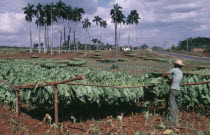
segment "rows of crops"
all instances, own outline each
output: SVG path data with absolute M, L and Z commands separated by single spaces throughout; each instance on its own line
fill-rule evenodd
M 143 101 L 145 106 L 153 104 L 157 106 L 163 103 L 169 89 L 169 85 L 165 81 L 164 79 L 160 77 L 161 73 L 155 73 L 147 74 L 143 76 L 139 77 L 134 77 L 130 75 L 125 75 L 119 72 L 112 73 L 105 71 L 95 71 L 88 68 L 67 67 L 63 68 L 55 67 L 49 69 L 42 66 L 38 64 L 31 64 L 34 63 L 41 63 L 44 61 L 36 60 L 38 61 L 28 60 L 6 60 L 2 60 L 0 66 L 0 78 L 5 80 L 9 83 L 13 85 L 17 85 L 32 84 L 42 83 L 54 81 L 59 81 L 75 77 L 75 73 L 76 74 L 87 76 L 85 80 L 73 81 L 76 83 L 90 84 L 119 86 L 123 87 L 130 86 L 136 86 L 148 84 L 153 84 L 153 86 L 142 87 L 134 88 L 122 88 L 100 87 L 91 86 L 75 85 L 70 85 L 64 84 L 58 85 L 59 93 L 59 104 L 62 104 L 62 107 L 66 107 L 72 104 L 97 104 L 97 108 L 104 104 L 111 105 L 134 104 L 138 101 Z M 202 84 L 198 85 L 182 86 L 181 107 L 185 109 L 192 109 L 197 108 L 205 110 L 209 110 L 210 100 L 210 84 Z M 53 106 L 53 88 L 49 86 L 43 88 L 23 89 L 19 94 L 20 102 L 24 102 L 30 105 L 39 106 Z M 8 86 L 0 82 L 0 102 L 5 102 L 14 108 L 15 100 L 15 92 Z M 196 75 L 188 75 L 184 77 L 182 83 L 190 83 L 208 81 L 210 80 L 209 77 L 207 77 Z

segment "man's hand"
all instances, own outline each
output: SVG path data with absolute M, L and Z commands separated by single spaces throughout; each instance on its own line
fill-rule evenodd
M 172 80 L 168 79 L 166 82 L 166 83 L 171 84 L 172 82 Z
M 169 72 L 165 72 L 162 76 L 162 78 L 166 79 L 166 83 L 171 84 L 172 82 L 172 81 L 168 76 Z
M 167 77 L 169 80 L 169 77 L 167 76 L 169 73 L 170 72 L 166 72 L 162 75 L 162 79 L 163 78 Z

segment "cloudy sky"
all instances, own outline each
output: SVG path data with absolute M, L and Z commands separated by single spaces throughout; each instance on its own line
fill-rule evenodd
M 91 21 L 91 26 L 89 29 L 91 38 L 96 38 L 97 29 L 96 24 L 92 21 L 95 16 L 99 16 L 108 23 L 107 28 L 103 30 L 102 35 L 102 42 L 107 43 L 114 44 L 114 25 L 115 24 L 111 23 L 110 11 L 113 7 L 113 4 L 119 4 L 122 8 L 123 14 L 127 17 L 131 10 L 137 10 L 141 18 L 140 22 L 137 27 L 133 26 L 132 28 L 133 38 L 132 42 L 134 46 L 140 45 L 144 43 L 148 44 L 150 47 L 154 46 L 158 46 L 165 47 L 169 46 L 170 42 L 175 45 L 181 40 L 186 39 L 184 38 L 201 36 L 210 37 L 210 4 L 209 0 L 62 0 L 68 5 L 75 6 L 83 8 L 85 11 L 83 18 L 88 17 Z M 44 4 L 52 2 L 56 2 L 59 0 L 0 0 L 0 46 L 29 46 L 29 25 L 25 20 L 25 16 L 22 9 L 24 7 L 29 3 L 34 4 L 40 3 Z M 121 36 L 120 41 L 120 45 L 124 45 L 128 44 L 128 39 L 129 27 L 126 25 L 122 25 L 120 30 Z M 38 43 L 38 29 L 34 22 L 36 18 L 33 19 L 32 25 L 32 29 L 33 43 Z M 78 29 L 78 40 L 84 43 L 85 41 L 85 32 L 80 22 Z M 54 37 L 54 44 L 57 45 L 58 37 L 57 35 L 59 26 L 60 25 L 56 24 L 53 29 Z M 43 42 L 43 29 L 42 32 L 42 40 Z M 138 42 L 136 41 L 138 36 Z

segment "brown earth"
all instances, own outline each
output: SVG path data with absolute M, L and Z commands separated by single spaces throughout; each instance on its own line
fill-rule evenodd
M 94 55 L 95 54 L 99 54 L 103 57 L 101 58 L 113 59 L 115 54 L 114 53 L 113 51 L 106 51 L 96 52 L 90 51 L 92 52 L 87 52 L 87 57 L 84 56 L 84 52 L 76 53 L 72 51 L 73 52 L 68 53 L 64 53 L 58 54 L 57 52 L 52 55 L 49 52 L 45 54 L 43 52 L 39 54 L 38 51 L 33 51 L 33 53 L 26 52 L 22 53 L 20 52 L 22 51 L 16 51 L 16 53 L 6 54 L 0 54 L 0 58 L 7 58 L 24 59 L 31 59 L 31 56 L 35 55 L 40 57 L 37 59 L 53 59 L 64 60 L 74 58 L 89 58 L 94 59 L 90 57 Z M 145 54 L 154 55 L 156 54 L 147 53 L 149 52 L 146 51 L 140 51 L 136 53 L 140 56 Z M 125 54 L 122 52 L 118 52 L 117 55 L 118 58 L 128 58 L 128 57 L 123 55 Z M 133 57 L 129 57 L 129 58 L 134 59 L 136 59 Z
M 169 126 L 161 130 L 158 126 L 162 123 L 166 126 L 166 122 L 162 116 L 154 115 L 150 114 L 148 118 L 147 118 L 145 113 L 133 113 L 127 116 L 120 115 L 123 117 L 122 121 L 119 119 L 111 117 L 113 116 L 109 116 L 99 121 L 93 120 L 89 120 L 82 122 L 78 122 L 74 123 L 69 121 L 60 122 L 59 132 L 54 124 L 51 125 L 39 120 L 35 119 L 24 113 L 22 113 L 18 116 L 16 116 L 14 110 L 10 110 L 8 107 L 0 106 L 0 135 L 9 135 L 7 134 L 23 135 L 28 134 L 33 135 L 50 134 L 48 135 L 59 134 L 63 135 L 67 134 L 74 135 L 81 135 L 85 134 L 90 135 L 96 135 L 100 134 L 105 135 L 105 134 L 110 135 L 123 135 L 121 134 L 129 135 L 133 135 L 138 132 L 145 134 L 162 134 L 167 128 L 179 134 L 191 134 L 189 135 L 197 134 L 199 131 L 208 134 L 210 131 L 210 123 L 209 116 L 205 116 L 198 114 L 192 113 L 188 113 L 180 112 L 180 127 Z

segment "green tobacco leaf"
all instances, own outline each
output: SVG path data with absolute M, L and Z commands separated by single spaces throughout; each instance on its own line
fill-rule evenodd
M 187 101 L 191 101 L 191 98 L 189 96 L 185 95 L 184 94 L 184 99 Z

